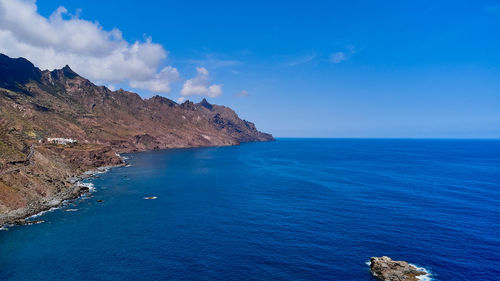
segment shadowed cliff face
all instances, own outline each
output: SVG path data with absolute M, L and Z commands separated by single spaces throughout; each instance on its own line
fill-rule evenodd
M 149 99 L 142 99 L 138 94 L 122 90 L 111 91 L 105 87 L 95 85 L 73 71 L 67 66 L 61 69 L 52 71 L 42 71 L 24 58 L 12 59 L 0 53 L 0 196 L 0 214 L 26 206 L 67 189 L 66 177 L 72 176 L 85 170 L 99 166 L 119 163 L 119 159 L 113 156 L 115 152 L 124 152 L 183 147 L 236 145 L 242 142 L 274 140 L 272 136 L 258 131 L 253 123 L 240 119 L 234 111 L 227 107 L 210 104 L 205 100 L 197 104 L 188 101 L 178 104 L 164 97 L 156 96 Z M 15 172 L 2 175 L 2 171 L 15 168 L 10 166 L 11 161 L 22 161 L 29 151 L 32 144 L 36 145 L 34 163 Z M 39 140 L 56 137 L 69 138 L 78 140 L 78 145 L 68 148 L 39 143 Z M 43 160 L 45 165 L 38 164 L 36 159 Z M 104 153 L 107 157 L 98 157 Z

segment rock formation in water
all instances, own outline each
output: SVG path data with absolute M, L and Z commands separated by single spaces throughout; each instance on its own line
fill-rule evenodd
M 190 101 L 178 104 L 160 95 L 144 100 L 138 94 L 122 90 L 112 91 L 102 86 L 97 86 L 76 73 L 68 66 L 55 71 L 41 70 L 24 58 L 12 59 L 0 53 L 0 225 L 58 204 L 64 199 L 77 196 L 83 191 L 68 180 L 86 171 L 101 166 L 118 165 L 122 163 L 117 153 L 169 148 L 236 145 L 242 142 L 263 141 L 273 141 L 273 136 L 258 131 L 253 123 L 240 119 L 232 109 L 212 104 L 205 100 L 196 104 Z
M 370 262 L 370 270 L 373 275 L 377 278 L 381 280 L 388 281 L 418 281 L 418 276 L 426 275 L 427 273 L 421 270 L 418 270 L 415 266 L 411 265 L 404 261 L 395 261 L 390 258 L 386 256 L 380 257 L 371 257 Z

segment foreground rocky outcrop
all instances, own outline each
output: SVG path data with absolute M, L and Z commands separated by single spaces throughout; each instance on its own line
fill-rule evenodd
M 418 281 L 418 276 L 422 276 L 427 274 L 427 272 L 420 270 L 404 261 L 395 261 L 390 258 L 386 256 L 380 257 L 371 257 L 370 262 L 370 270 L 373 275 L 377 278 L 381 280 L 388 281 Z
M 102 86 L 97 86 L 73 71 L 67 66 L 56 71 L 40 70 L 24 58 L 12 59 L 0 53 L 0 225 L 52 207 L 65 199 L 77 196 L 85 191 L 68 180 L 98 167 L 124 164 L 117 153 L 171 148 L 236 145 L 245 142 L 274 140 L 271 135 L 258 131 L 253 123 L 240 119 L 232 109 L 212 104 L 205 100 L 199 103 L 188 101 L 178 104 L 169 99 L 158 96 L 143 100 L 138 94 L 122 90 L 112 91 Z M 48 138 L 64 138 L 76 140 L 76 144 L 66 145 L 48 143 Z M 28 156 L 33 159 L 26 162 Z

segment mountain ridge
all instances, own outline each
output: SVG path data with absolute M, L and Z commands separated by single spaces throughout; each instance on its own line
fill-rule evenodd
M 253 123 L 240 119 L 232 109 L 219 105 L 211 104 L 204 98 L 199 104 L 189 101 L 179 104 L 167 98 L 159 96 L 143 99 L 136 93 L 123 90 L 112 91 L 103 86 L 98 86 L 75 72 L 68 66 L 54 70 L 41 70 L 24 58 L 14 59 L 0 53 L 0 224 L 21 218 L 26 215 L 53 205 L 46 202 L 55 198 L 60 201 L 84 192 L 66 180 L 75 177 L 83 172 L 100 166 L 119 165 L 123 162 L 116 154 L 120 153 L 160 149 L 191 147 L 236 145 L 245 142 L 275 140 L 271 135 L 258 131 Z M 30 165 L 18 169 L 11 163 L 22 163 L 32 146 L 36 148 Z M 63 138 L 75 140 L 71 145 L 52 144 L 48 139 Z M 8 170 L 16 171 L 9 173 L 1 173 Z

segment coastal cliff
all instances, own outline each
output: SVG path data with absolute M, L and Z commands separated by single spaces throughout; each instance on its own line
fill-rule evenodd
M 96 85 L 76 73 L 68 66 L 55 71 L 41 70 L 24 58 L 12 59 L 0 53 L 0 225 L 4 224 L 57 205 L 64 199 L 73 198 L 85 191 L 69 180 L 89 170 L 104 166 L 114 166 L 124 164 L 117 153 L 173 148 L 236 145 L 242 142 L 275 140 L 271 135 L 258 131 L 253 123 L 240 119 L 232 109 L 222 106 L 211 104 L 205 100 L 199 103 L 189 101 L 179 104 L 165 97 L 157 96 L 143 100 L 138 94 L 122 90 L 112 91 L 105 87 Z M 53 138 L 70 139 L 75 141 L 68 144 L 49 141 Z

